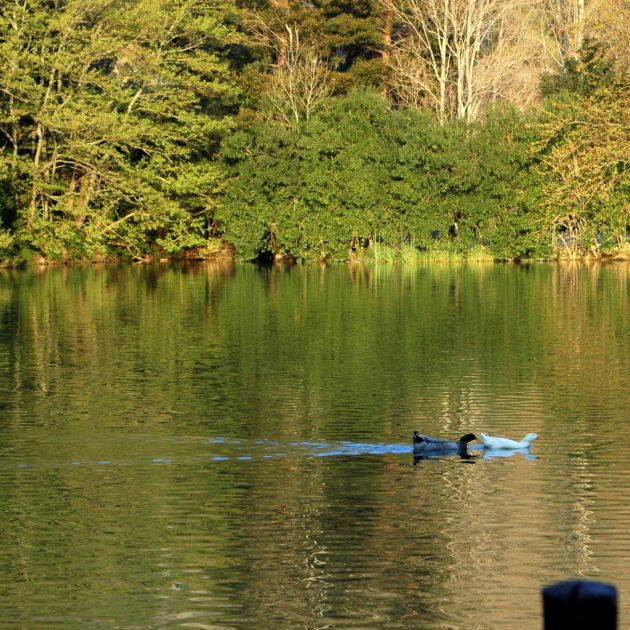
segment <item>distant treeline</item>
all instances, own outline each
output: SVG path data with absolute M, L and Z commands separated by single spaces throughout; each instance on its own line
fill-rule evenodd
M 240 0 L 8 0 L 0 5 L 0 261 L 6 263 L 229 256 L 243 259 L 288 257 L 324 261 L 387 257 L 487 257 L 496 258 L 604 256 L 627 253 L 630 218 L 630 26 L 623 0 L 407 0 Z

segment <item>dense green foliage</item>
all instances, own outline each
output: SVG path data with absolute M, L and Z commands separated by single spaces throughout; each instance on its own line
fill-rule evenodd
M 540 125 L 540 140 L 536 148 L 540 159 L 543 190 L 542 214 L 545 226 L 551 236 L 560 235 L 560 242 L 571 256 L 577 256 L 587 249 L 597 256 L 601 252 L 615 252 L 625 243 L 630 221 L 630 83 L 627 74 L 616 73 L 610 59 L 596 46 L 588 46 L 581 62 L 572 64 L 566 73 L 549 87 L 556 93 L 548 103 Z
M 3 3 L 0 9 L 0 260 L 93 260 L 116 256 L 135 258 L 209 255 L 228 245 L 244 260 L 266 255 L 337 261 L 371 255 L 379 246 L 462 257 L 481 250 L 492 257 L 606 254 L 625 249 L 630 213 L 628 167 L 630 158 L 628 73 L 605 48 L 588 41 L 579 59 L 569 59 L 563 72 L 544 79 L 542 107 L 524 112 L 502 105 L 487 109 L 477 122 L 447 121 L 440 125 L 430 113 L 390 104 L 383 94 L 384 61 L 393 23 L 380 2 L 237 0 L 23 0 Z
M 232 136 L 225 148 L 225 156 L 233 162 L 233 180 L 218 214 L 240 257 L 249 258 L 261 253 L 292 256 L 300 258 L 345 259 L 377 241 L 396 246 L 406 242 L 424 250 L 452 248 L 464 251 L 483 243 L 499 256 L 528 255 L 537 247 L 528 216 L 533 198 L 527 130 L 513 111 L 491 116 L 483 126 L 473 127 L 454 122 L 445 126 L 436 125 L 428 116 L 413 110 L 390 110 L 386 101 L 374 93 L 354 93 L 347 98 L 334 100 L 327 109 L 297 129 L 262 121 Z
M 0 208 L 3 225 L 13 228 L 12 236 L 3 231 L 0 245 L 9 250 L 12 242 L 51 259 L 92 258 L 106 255 L 114 247 L 140 258 L 157 245 L 164 253 L 204 245 L 209 212 L 221 180 L 219 164 L 212 159 L 222 135 L 230 126 L 228 115 L 237 95 L 221 53 L 237 38 L 224 24 L 229 5 L 187 0 L 148 0 L 117 2 L 110 0 L 71 0 L 55 3 L 32 0 L 2 4 L 0 29 L 0 128 L 4 151 L 0 158 Z
M 250 82 L 250 94 L 255 95 L 264 91 L 268 78 L 268 61 L 278 64 L 278 56 L 283 56 L 282 41 L 286 25 L 293 25 L 300 34 L 303 44 L 329 63 L 333 71 L 331 79 L 335 93 L 343 93 L 360 86 L 379 86 L 383 75 L 383 49 L 382 16 L 383 10 L 380 0 L 357 0 L 350 2 L 343 0 L 316 0 L 307 3 L 299 0 L 244 0 L 241 4 L 245 10 L 243 21 L 260 37 L 254 37 L 249 52 L 252 62 L 246 73 Z

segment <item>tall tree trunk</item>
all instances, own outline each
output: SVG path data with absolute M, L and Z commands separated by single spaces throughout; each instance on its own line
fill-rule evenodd
M 37 122 L 36 135 L 37 140 L 36 145 L 33 163 L 33 179 L 31 196 L 31 200 L 28 217 L 28 226 L 31 227 L 35 219 L 36 214 L 37 198 L 39 190 L 38 181 L 38 172 L 41 159 L 44 150 L 45 138 L 45 132 L 41 122 Z
M 448 117 L 447 106 L 447 89 L 449 78 L 449 61 L 448 38 L 446 35 L 449 31 L 449 14 L 448 9 L 443 13 L 442 37 L 439 38 L 439 47 L 440 69 L 438 78 L 439 84 L 439 119 L 441 124 L 445 123 Z
M 39 175 L 38 171 L 45 148 L 45 129 L 40 119 L 36 127 L 36 144 L 33 162 L 33 179 L 31 197 L 31 201 L 28 214 L 28 226 L 31 227 L 35 219 L 36 214 L 37 198 L 39 190 Z M 40 109 L 40 115 L 45 111 L 52 92 L 56 73 L 56 68 L 53 67 L 50 74 L 46 91 L 44 95 Z
M 391 2 L 384 2 L 384 9 L 381 15 L 383 39 L 382 40 L 382 48 L 381 52 L 383 64 L 384 64 L 386 68 L 390 61 L 391 55 L 393 24 L 393 7 Z M 386 80 L 381 80 L 381 93 L 384 98 L 387 94 Z
M 575 0 L 576 4 L 575 11 L 575 54 L 577 55 L 581 49 L 583 44 L 584 38 L 585 6 L 585 0 Z
M 393 5 L 389 2 L 384 5 L 384 10 L 382 14 L 383 34 L 383 41 L 382 56 L 384 61 L 388 62 L 391 55 L 393 24 Z
M 284 68 L 287 63 L 287 58 L 289 43 L 284 33 L 278 33 L 277 62 L 277 66 L 280 68 Z M 271 0 L 271 6 L 285 14 L 289 13 L 290 7 L 289 0 Z

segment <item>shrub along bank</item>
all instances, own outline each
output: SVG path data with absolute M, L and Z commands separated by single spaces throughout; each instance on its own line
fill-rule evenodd
M 224 235 L 234 246 L 238 257 L 289 256 L 304 259 L 342 260 L 365 257 L 417 259 L 455 257 L 526 258 L 627 256 L 630 231 L 630 83 L 628 71 L 615 65 L 608 52 L 595 45 L 587 45 L 579 62 L 569 64 L 564 73 L 544 81 L 545 99 L 539 107 L 526 114 L 503 106 L 489 111 L 479 122 L 465 124 L 454 119 L 441 125 L 424 113 L 411 109 L 393 109 L 378 93 L 361 91 L 330 101 L 318 114 L 291 126 L 263 114 L 225 142 L 223 156 L 229 171 L 229 181 L 216 217 Z
M 264 119 L 230 137 L 223 153 L 231 168 L 231 178 L 217 216 L 224 233 L 235 246 L 238 258 L 250 259 L 259 255 L 285 255 L 306 259 L 338 260 L 366 256 L 375 244 L 398 248 L 411 246 L 419 251 L 464 256 L 483 247 L 493 257 L 547 256 L 550 250 L 537 221 L 540 186 L 530 148 L 536 129 L 514 110 L 495 111 L 477 126 L 454 121 L 441 126 L 421 112 L 408 109 L 394 110 L 376 93 L 360 92 L 332 101 L 325 110 L 294 128 Z

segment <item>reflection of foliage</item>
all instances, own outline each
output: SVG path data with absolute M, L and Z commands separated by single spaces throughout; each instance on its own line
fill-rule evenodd
M 188 431 L 194 422 L 202 435 L 209 426 L 219 427 L 234 437 L 267 437 L 292 428 L 284 425 L 298 406 L 309 437 L 333 434 L 338 412 L 352 408 L 354 400 L 372 400 L 370 413 L 355 419 L 357 431 L 376 431 L 374 423 L 388 415 L 391 406 L 415 407 L 419 376 L 426 387 L 437 386 L 448 368 L 456 383 L 465 378 L 472 362 L 493 384 L 538 369 L 542 354 L 554 347 L 559 367 L 569 362 L 607 355 L 612 364 L 623 359 L 621 339 L 628 324 L 627 281 L 621 268 L 578 272 L 550 267 L 470 266 L 447 265 L 418 270 L 363 266 L 322 268 L 264 269 L 242 267 L 64 269 L 40 274 L 0 275 L 0 305 L 4 322 L 14 322 L 21 333 L 0 336 L 0 354 L 7 361 L 0 373 L 0 387 L 36 415 L 51 409 L 60 422 L 66 413 L 107 422 L 125 417 L 132 426 L 175 421 L 184 405 Z M 509 369 L 498 369 L 494 357 L 509 349 Z M 234 418 L 249 420 L 245 436 L 231 426 Z M 519 312 L 518 330 L 505 313 Z M 293 399 L 282 399 L 289 377 Z M 224 406 L 224 413 L 214 416 L 207 411 Z M 369 392 L 382 391 L 384 395 L 373 400 Z M 259 408 L 263 396 L 272 408 Z M 87 387 L 92 394 L 76 396 Z M 32 392 L 47 392 L 46 396 L 32 396 Z M 554 340 L 565 339 L 559 348 Z
M 486 483 L 462 483 L 463 475 L 488 475 L 488 466 L 431 466 L 414 475 L 405 457 L 282 459 L 211 463 L 209 437 L 223 436 L 249 440 L 348 440 L 401 442 L 419 426 L 446 436 L 484 427 L 489 420 L 519 412 L 530 426 L 563 435 L 593 421 L 585 412 L 598 400 L 622 419 L 627 410 L 627 337 L 630 318 L 627 268 L 444 265 L 411 270 L 360 265 L 259 269 L 252 266 L 63 268 L 44 273 L 0 274 L 0 391 L 4 392 L 0 430 L 3 458 L 1 529 L 6 602 L 38 600 L 37 615 L 48 613 L 71 583 L 81 584 L 69 606 L 63 598 L 62 611 L 106 618 L 128 627 L 130 611 L 141 611 L 139 625 L 159 625 L 185 605 L 228 625 L 237 618 L 259 619 L 264 627 L 304 624 L 304 611 L 321 610 L 324 620 L 334 602 L 356 601 L 347 592 L 348 567 L 364 563 L 363 550 L 369 544 L 389 549 L 375 573 L 351 580 L 406 593 L 410 574 L 428 592 L 467 574 L 459 552 L 434 554 L 418 575 L 418 545 L 446 548 L 449 540 L 468 540 Z M 574 464 L 560 457 L 560 478 L 570 485 Z M 24 470 L 10 465 L 24 454 L 38 465 Z M 622 440 L 625 423 L 611 421 L 605 429 Z M 426 477 L 438 471 L 444 482 L 439 493 Z M 175 455 L 173 465 L 151 464 L 151 458 Z M 405 503 L 406 518 L 392 518 L 392 509 Z M 543 518 L 566 520 L 561 510 L 550 509 Z M 89 465 L 107 457 L 113 466 Z M 31 610 L 24 605 L 20 619 L 26 621 Z M 392 613 L 388 596 L 383 618 Z M 123 605 L 112 611 L 112 596 Z M 192 601 L 191 590 L 205 593 Z M 423 525 L 421 541 L 413 534 Z

